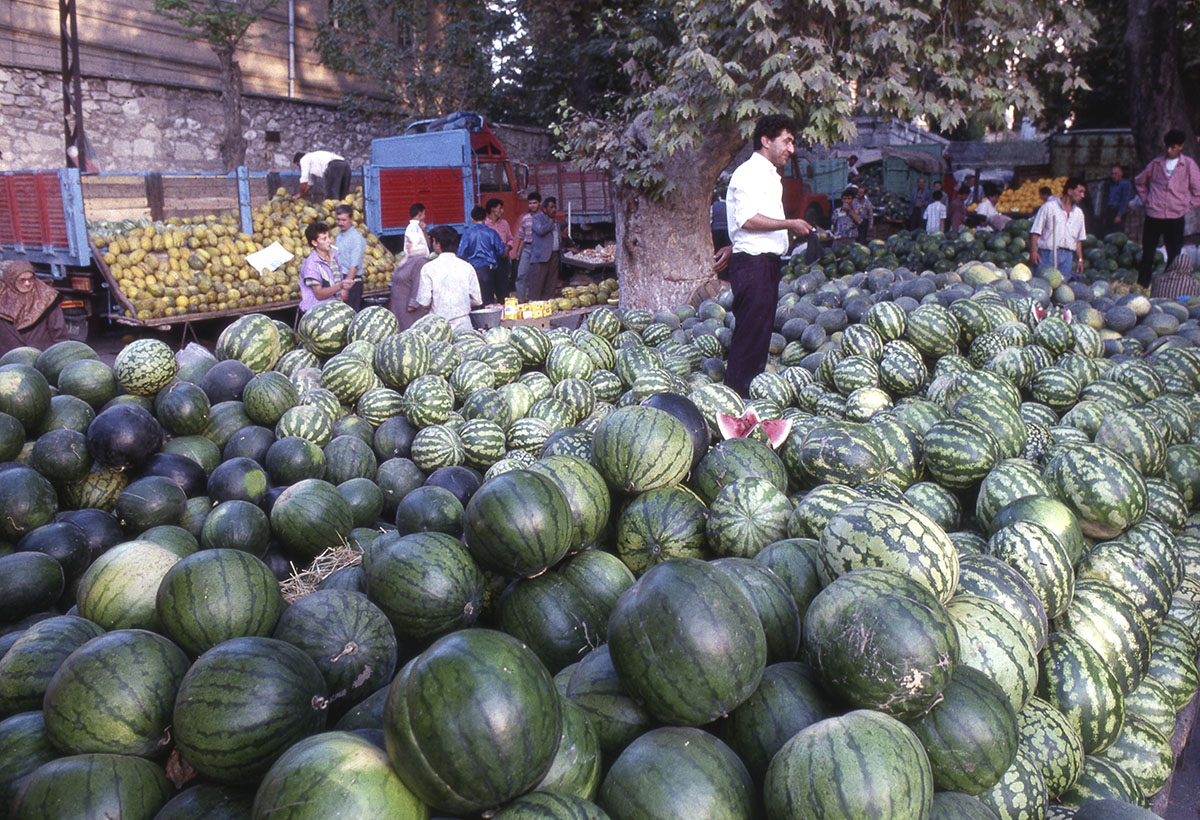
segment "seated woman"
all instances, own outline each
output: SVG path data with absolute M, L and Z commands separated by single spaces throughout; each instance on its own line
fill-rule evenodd
M 31 264 L 25 260 L 0 264 L 4 268 L 0 274 L 0 355 L 18 347 L 27 346 L 43 349 L 68 338 L 65 320 L 58 302 L 58 293 L 54 288 L 38 279 Z

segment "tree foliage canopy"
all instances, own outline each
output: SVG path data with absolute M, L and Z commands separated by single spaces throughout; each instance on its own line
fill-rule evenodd
M 1076 0 L 1015 3 L 1000 0 L 935 2 L 884 0 L 704 0 L 674 3 L 661 7 L 674 24 L 669 36 L 636 24 L 625 34 L 632 54 L 622 67 L 633 89 L 619 110 L 605 116 L 569 109 L 569 152 L 611 172 L 619 183 L 659 197 L 668 193 L 674 182 L 657 170 L 659 158 L 700 147 L 715 130 L 734 130 L 747 137 L 756 119 L 767 112 L 788 111 L 798 119 L 803 141 L 826 144 L 854 136 L 855 115 L 891 116 L 906 120 L 921 117 L 947 131 L 974 115 L 998 121 L 1009 107 L 1038 112 L 1047 77 L 1055 87 L 1069 90 L 1082 84 L 1070 58 L 1092 46 L 1097 17 Z M 641 116 L 638 131 L 648 142 L 631 144 L 629 127 Z
M 265 13 L 278 4 L 279 0 L 155 0 L 155 11 L 189 29 L 189 39 L 205 41 L 216 50 L 234 51 L 242 41 L 251 25 Z

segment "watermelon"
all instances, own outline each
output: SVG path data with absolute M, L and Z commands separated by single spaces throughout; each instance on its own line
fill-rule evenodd
M 484 576 L 467 551 L 458 540 L 442 533 L 426 532 L 399 537 L 387 536 L 372 544 L 366 568 L 369 596 L 388 618 L 399 636 L 426 639 L 472 625 L 480 613 L 484 591 Z
M 242 400 L 246 414 L 257 424 L 273 428 L 285 412 L 299 402 L 299 393 L 289 379 L 280 373 L 269 371 L 260 373 L 247 382 L 243 390 Z
M 43 709 L 47 736 L 56 747 L 70 754 L 93 753 L 126 754 L 149 757 L 158 756 L 171 742 L 168 730 L 177 689 L 189 665 L 187 656 L 169 640 L 154 633 L 141 630 L 116 630 L 90 640 L 65 659 L 47 685 Z
M 1114 800 L 1130 804 L 1142 805 L 1145 797 L 1140 793 L 1134 780 L 1119 764 L 1099 756 L 1087 756 L 1084 760 L 1080 775 L 1075 784 L 1060 797 L 1060 802 L 1068 806 L 1082 807 L 1099 800 Z
M 348 503 L 335 486 L 326 481 L 310 478 L 298 482 L 286 488 L 271 507 L 270 520 L 272 533 L 284 547 L 305 556 L 314 557 L 326 549 L 345 543 L 353 526 L 353 521 Z
M 114 512 L 126 532 L 135 534 L 156 526 L 177 524 L 186 509 L 187 498 L 183 490 L 174 482 L 167 478 L 159 476 L 146 476 L 132 482 L 120 492 L 115 503 Z
M 884 567 L 906 574 L 927 588 L 943 603 L 949 599 L 958 583 L 959 567 L 957 550 L 941 528 L 928 517 L 909 505 L 873 499 L 863 499 L 846 505 L 829 519 L 820 536 L 823 560 L 830 578 L 864 567 Z
M 263 314 L 248 314 L 240 317 L 226 327 L 218 337 L 215 350 L 218 360 L 236 360 L 247 366 L 256 374 L 260 374 L 274 366 L 281 353 L 281 341 L 279 332 L 273 321 Z
M 1043 816 L 1048 797 L 1046 784 L 1038 766 L 1018 750 L 1013 763 L 993 787 L 979 795 L 980 801 L 992 809 L 1000 820 L 1040 820 Z
M 1074 586 L 1074 577 L 1069 556 L 1059 537 L 1042 525 L 1029 520 L 1020 520 L 995 532 L 988 541 L 988 551 L 1014 568 L 1030 586 L 1044 607 L 1046 616 L 1051 619 L 1058 617 L 1066 608 L 1070 602 Z
M 194 656 L 201 654 L 222 642 L 234 638 L 270 635 L 285 607 L 275 576 L 263 562 L 249 553 L 235 549 L 206 549 L 183 559 L 171 567 L 163 577 L 156 596 L 156 610 L 163 628 L 177 643 Z
M 282 641 L 263 637 L 245 637 L 224 641 L 201 655 L 186 673 L 180 685 L 174 708 L 173 723 L 176 747 L 184 761 L 202 775 L 218 782 L 234 784 L 251 783 L 263 775 L 282 752 L 299 740 L 324 728 L 327 691 L 321 674 L 313 661 L 301 650 Z
M 829 520 L 843 508 L 852 502 L 864 498 L 864 494 L 855 488 L 836 484 L 823 484 L 809 490 L 797 503 L 788 524 L 788 537 L 819 539 Z
M 710 504 L 723 487 L 739 478 L 754 477 L 768 480 L 780 491 L 787 491 L 787 475 L 783 462 L 767 445 L 753 439 L 739 438 L 719 442 L 709 449 L 700 453 L 702 457 L 693 472 L 689 485 L 706 504 Z
M 755 788 L 745 767 L 731 749 L 715 737 L 699 729 L 687 727 L 664 727 L 647 732 L 629 745 L 612 764 L 602 783 L 597 802 L 614 820 L 650 817 L 666 820 L 690 820 L 701 817 L 717 820 L 738 820 L 754 816 L 757 800 Z
M 754 560 L 765 565 L 782 580 L 790 592 L 802 620 L 809 605 L 821 588 L 821 552 L 818 542 L 812 539 L 790 538 L 778 541 L 766 547 L 755 556 Z
M 604 640 L 608 610 L 592 599 L 587 589 L 578 586 L 554 571 L 549 571 L 535 578 L 519 580 L 506 589 L 499 602 L 499 624 L 505 632 L 524 642 L 540 659 L 551 673 L 555 673 Z
M 51 398 L 49 385 L 44 375 L 29 364 L 0 364 L 0 411 L 13 417 L 30 433 L 36 431 L 49 409 Z
M 593 460 L 596 467 L 612 487 L 628 492 L 638 492 L 676 484 L 684 477 L 692 464 L 693 454 L 690 438 L 684 424 L 667 412 L 650 407 L 623 407 L 608 415 L 596 428 L 593 439 Z
M 1137 686 L 1149 661 L 1151 636 L 1150 628 L 1138 612 L 1136 605 L 1129 597 L 1104 581 L 1092 578 L 1083 578 L 1076 582 L 1074 595 L 1069 605 L 1051 625 L 1056 630 L 1069 633 L 1083 639 L 1098 652 L 1114 675 L 1124 695 Z
M 491 630 L 465 629 L 444 636 L 401 669 L 389 692 L 384 717 L 388 754 L 399 777 L 421 800 L 442 811 L 469 812 L 496 806 L 536 786 L 550 769 L 561 735 L 562 717 L 552 679 L 534 655 L 515 638 Z
M 994 514 L 988 528 L 989 533 L 993 533 L 1018 521 L 1027 520 L 1037 523 L 1055 535 L 1066 550 L 1069 561 L 1073 564 L 1079 560 L 1087 543 L 1083 533 L 1080 529 L 1076 516 L 1064 503 L 1047 495 L 1032 495 L 1019 498 L 1009 503 Z
M 792 660 L 797 654 L 801 623 L 797 607 L 785 583 L 765 566 L 745 558 L 732 557 L 715 560 L 712 564 L 741 583 L 759 616 L 767 641 L 767 663 Z
M 330 300 L 319 304 L 302 315 L 296 332 L 298 341 L 307 349 L 318 356 L 329 356 L 337 352 L 346 344 L 349 326 L 355 315 L 354 309 L 347 304 L 337 300 Z
M 976 797 L 956 792 L 936 792 L 933 797 L 930 820 L 998 820 L 995 812 Z
M 40 766 L 59 757 L 61 753 L 51 745 L 46 735 L 43 716 L 39 710 L 14 715 L 0 722 L 0 804 L 8 806 L 25 777 Z
M 939 483 L 950 489 L 963 490 L 974 486 L 979 483 L 999 460 L 1002 454 L 1000 443 L 988 428 L 964 418 L 951 418 L 937 422 L 924 435 L 923 442 L 926 471 Z
M 77 603 L 79 614 L 106 629 L 138 628 L 156 630 L 161 627 L 155 607 L 155 596 L 162 579 L 170 568 L 180 560 L 179 556 L 156 544 L 146 541 L 133 541 L 121 544 L 105 552 L 89 567 L 80 580 L 77 595 Z
M 0 659 L 0 715 L 7 716 L 41 707 L 46 686 L 63 661 L 73 652 L 89 640 L 103 634 L 103 629 L 92 622 L 74 615 L 51 617 L 31 625 L 24 629 Z
M 232 820 L 250 817 L 254 794 L 253 790 L 239 788 L 210 783 L 204 783 L 187 787 L 164 805 L 154 820 L 192 820 L 198 817 L 206 817 L 215 820 Z
M 818 721 L 837 714 L 834 705 L 820 687 L 812 668 L 797 661 L 768 665 L 756 690 L 745 702 L 731 712 L 723 725 L 723 738 L 743 761 L 755 781 L 761 783 L 776 752 L 797 732 Z
M 563 670 L 571 670 L 565 686 L 564 696 L 585 713 L 596 732 L 600 747 L 604 754 L 616 754 L 651 726 L 653 720 L 640 703 L 633 698 L 621 682 L 613 665 L 608 645 L 601 645 L 587 654 L 577 663 Z
M 1081 739 L 1067 717 L 1050 704 L 1038 697 L 1033 696 L 1017 716 L 1019 747 L 1028 760 L 1040 768 L 1050 797 L 1056 798 L 1072 786 L 1078 777 L 1083 765 L 1084 753 Z
M 1169 735 L 1165 735 L 1147 722 L 1129 713 L 1118 737 L 1100 756 L 1121 766 L 1132 778 L 1141 794 L 1148 798 L 1158 793 L 1171 777 L 1174 765 L 1174 756 Z
M 141 758 L 125 755 L 101 754 L 83 754 L 63 757 L 44 764 L 26 776 L 11 806 L 9 816 L 14 820 L 35 820 L 48 817 L 65 818 L 88 818 L 117 817 L 129 820 L 152 820 L 171 795 L 172 789 L 161 766 Z
M 119 386 L 128 394 L 139 396 L 153 395 L 171 382 L 178 370 L 178 364 L 169 346 L 160 340 L 147 338 L 132 341 L 118 353 L 113 363 L 113 372 Z
M 993 600 L 964 595 L 952 599 L 947 607 L 954 624 L 962 650 L 961 663 L 979 670 L 998 684 L 1008 697 L 1014 709 L 1020 711 L 1033 693 L 1037 682 L 1036 653 L 1028 635 L 1013 615 L 1001 604 Z
M 551 790 L 537 790 L 522 796 L 507 805 L 494 815 L 495 820 L 546 820 L 551 817 L 557 820 L 611 820 L 608 814 L 590 800 L 570 793 L 564 793 Z
M 1112 744 L 1120 732 L 1125 717 L 1124 696 L 1117 680 L 1100 654 L 1082 639 L 1068 633 L 1054 632 L 1049 636 L 1046 647 L 1039 658 L 1039 674 L 1037 694 L 1065 715 L 1079 734 L 1086 754 L 1092 755 L 1102 751 Z
M 544 474 L 556 483 L 563 492 L 571 509 L 575 530 L 570 549 L 574 552 L 595 542 L 602 534 L 609 521 L 611 506 L 611 496 L 602 476 L 593 466 L 581 457 L 562 454 L 550 454 L 542 457 L 530 467 L 530 471 Z
M 1095 445 L 1071 444 L 1056 449 L 1049 459 L 1043 474 L 1053 493 L 1075 513 L 1084 535 L 1098 539 L 1111 539 L 1121 534 L 1146 513 L 1148 501 L 1144 480 L 1131 463 L 1115 452 Z
M 918 582 L 894 570 L 867 567 L 840 576 L 821 591 L 809 606 L 804 619 L 802 641 L 808 658 L 819 673 L 826 687 L 853 705 L 878 709 L 897 716 L 913 717 L 927 710 L 938 700 L 959 657 L 959 642 L 951 618 L 937 598 Z M 856 635 L 853 641 L 846 640 L 846 634 Z
M 798 485 L 811 486 L 827 483 L 855 485 L 881 477 L 887 468 L 887 457 L 881 440 L 871 425 L 848 422 L 830 421 L 814 428 L 801 437 L 795 429 L 784 443 L 781 453 L 790 479 Z
M 387 817 L 396 820 L 427 820 L 429 808 L 402 782 L 390 765 L 387 753 L 370 742 L 354 734 L 337 731 L 324 733 L 300 740 L 279 757 L 263 777 L 254 798 L 253 815 L 258 817 L 321 818 L 340 815 L 363 817 Z
M 773 820 L 800 817 L 820 817 L 826 820 L 858 820 L 867 817 L 919 820 L 930 816 L 934 787 L 930 764 L 918 738 L 898 720 L 875 711 L 858 710 L 814 723 L 794 735 L 776 754 L 767 771 L 763 793 L 767 817 Z
M 471 498 L 466 507 L 466 542 L 472 556 L 483 568 L 512 577 L 535 575 L 556 563 L 567 553 L 575 536 L 574 520 L 568 499 L 556 482 L 541 473 L 517 470 L 496 477 L 486 483 Z
M 679 558 L 653 567 L 620 597 L 609 619 L 608 631 L 612 662 L 625 686 L 646 704 L 647 710 L 661 721 L 678 725 L 693 725 L 708 721 L 728 712 L 754 693 L 766 662 L 766 643 L 761 621 L 742 583 L 698 559 Z M 657 648 L 666 646 L 673 647 L 667 654 Z
M 270 526 L 267 514 L 259 507 L 247 501 L 235 499 L 222 502 L 213 507 L 203 521 L 199 543 L 204 549 L 232 549 L 241 550 L 261 559 L 269 546 Z
M 539 792 L 573 796 L 589 800 L 594 798 L 599 787 L 601 778 L 601 755 L 598 736 L 585 712 L 579 707 L 564 697 L 560 697 L 560 705 L 563 711 L 562 731 L 555 756 L 550 768 L 538 785 Z
M 1017 714 L 1003 689 L 985 674 L 965 665 L 959 665 L 942 693 L 942 700 L 927 713 L 910 722 L 909 726 L 920 740 L 928 755 L 935 786 L 939 789 L 977 795 L 995 786 L 1015 760 L 1018 748 Z

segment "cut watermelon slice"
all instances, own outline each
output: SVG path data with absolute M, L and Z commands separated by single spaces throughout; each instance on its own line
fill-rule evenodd
M 792 419 L 767 419 L 760 421 L 759 426 L 767 436 L 768 442 L 773 449 L 777 449 L 787 438 L 792 428 Z
M 786 439 L 790 432 L 793 421 L 784 419 L 759 419 L 753 408 L 748 408 L 740 418 L 721 413 L 716 414 L 718 427 L 724 439 L 743 438 L 750 436 L 756 428 L 760 428 L 773 448 L 778 448 Z

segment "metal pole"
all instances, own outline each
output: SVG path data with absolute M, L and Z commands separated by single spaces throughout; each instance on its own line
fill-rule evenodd
M 62 68 L 63 104 L 63 117 L 66 148 L 74 147 L 76 151 L 75 157 L 67 156 L 68 162 L 83 170 L 87 164 L 83 126 L 82 95 L 76 8 L 76 0 L 59 0 L 60 22 L 60 47 Z
M 295 92 L 295 0 L 288 0 L 288 98 L 294 98 Z

